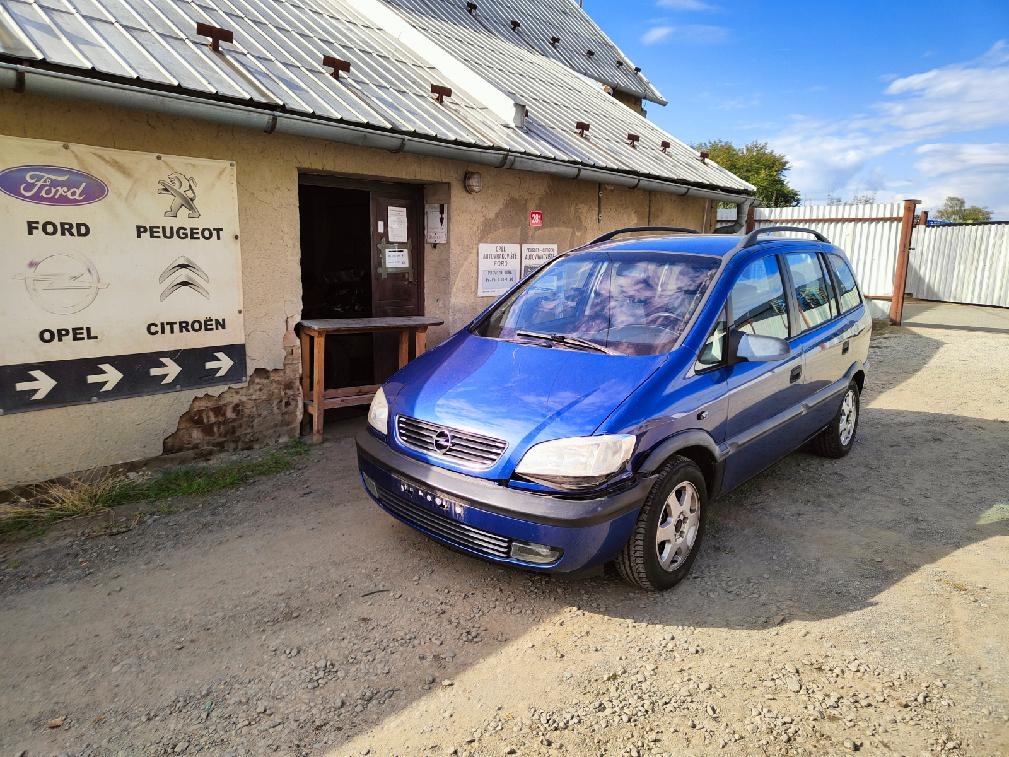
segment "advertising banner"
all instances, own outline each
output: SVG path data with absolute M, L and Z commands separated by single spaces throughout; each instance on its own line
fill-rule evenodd
M 0 137 L 0 306 L 0 414 L 246 381 L 241 265 L 235 166 L 229 162 L 116 150 L 38 140 Z

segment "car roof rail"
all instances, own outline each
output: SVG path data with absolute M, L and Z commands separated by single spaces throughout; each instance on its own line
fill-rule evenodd
M 697 230 L 683 227 L 655 226 L 636 226 L 621 228 L 608 232 L 592 240 L 589 244 L 594 244 L 607 241 L 621 234 L 639 232 L 670 232 L 695 234 L 699 233 Z
M 830 242 L 828 238 L 819 232 L 808 228 L 795 226 L 771 226 L 758 229 L 746 235 L 739 244 L 737 249 L 741 250 L 756 245 L 761 241 L 760 236 L 764 234 L 778 232 L 792 232 L 807 233 L 813 235 L 818 241 L 829 244 Z

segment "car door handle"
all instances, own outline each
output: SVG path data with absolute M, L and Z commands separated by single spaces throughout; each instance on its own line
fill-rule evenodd
M 842 354 L 846 354 L 849 352 L 850 346 L 850 340 L 845 340 L 843 343 L 842 350 Z
M 790 383 L 795 383 L 801 378 L 802 372 L 802 366 L 797 366 L 792 368 L 790 374 Z

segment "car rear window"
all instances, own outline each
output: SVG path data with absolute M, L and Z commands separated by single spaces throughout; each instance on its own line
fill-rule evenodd
M 535 274 L 497 304 L 474 329 L 475 333 L 492 338 L 549 345 L 545 339 L 528 336 L 534 334 L 587 341 L 607 351 L 628 355 L 653 355 L 669 351 L 679 338 L 717 271 L 719 260 L 712 257 L 683 254 L 629 251 L 609 252 L 593 251 L 562 256 Z M 551 346 L 578 349 L 577 345 L 557 341 Z
M 855 278 L 847 262 L 839 256 L 834 254 L 829 254 L 827 258 L 836 276 L 839 287 L 839 294 L 842 313 L 846 312 L 860 304 L 862 300 L 858 290 Z

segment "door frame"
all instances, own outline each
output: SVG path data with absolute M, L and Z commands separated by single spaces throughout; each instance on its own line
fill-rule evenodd
M 424 189 L 426 182 L 373 178 L 358 178 L 353 176 L 299 169 L 297 183 L 317 186 L 368 192 L 370 196 L 370 231 L 374 234 L 377 220 L 374 216 L 374 201 L 376 193 L 391 198 L 417 201 L 418 217 L 408 219 L 408 223 L 418 231 L 416 263 L 416 276 L 418 292 L 417 303 L 418 315 L 425 315 L 426 298 L 424 220 Z

